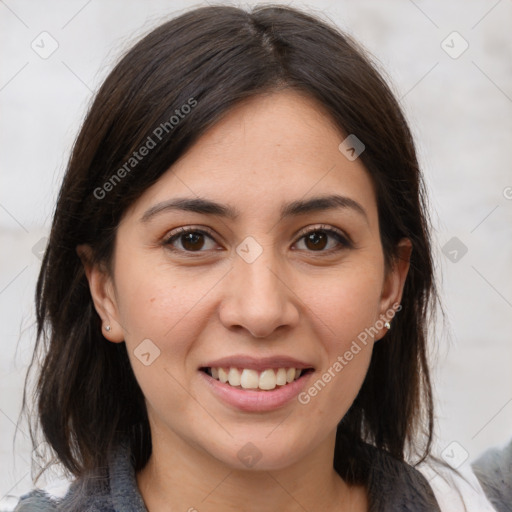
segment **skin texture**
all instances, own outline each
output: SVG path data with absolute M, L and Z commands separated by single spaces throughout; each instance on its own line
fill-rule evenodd
M 347 351 L 357 336 L 400 301 L 408 269 L 411 245 L 405 238 L 399 246 L 400 258 L 389 273 L 385 273 L 374 187 L 360 159 L 349 161 L 337 148 L 346 136 L 336 128 L 320 105 L 303 94 L 287 90 L 250 99 L 234 109 L 197 141 L 124 215 L 117 232 L 112 277 L 87 263 L 87 246 L 78 248 L 84 262 L 96 310 L 111 331 L 102 333 L 112 343 L 126 342 L 134 373 L 146 398 L 154 450 L 146 467 L 137 476 L 139 488 L 150 512 L 165 510 L 231 511 L 368 510 L 365 489 L 347 486 L 332 467 L 336 427 L 357 395 L 366 374 L 375 340 L 371 340 L 306 406 L 294 400 L 279 409 L 261 413 L 242 412 L 218 400 L 207 387 L 197 369 L 206 362 L 238 353 L 259 357 L 285 354 L 310 363 L 316 369 L 309 382 L 313 383 Z M 241 212 L 236 220 L 192 212 L 164 211 L 144 222 L 140 219 L 151 206 L 176 197 L 205 198 L 234 207 Z M 307 213 L 279 220 L 282 204 L 334 193 L 354 199 L 365 209 L 367 218 L 350 207 Z M 305 229 L 337 228 L 353 242 L 350 248 L 331 235 L 316 246 L 303 237 Z M 263 251 L 251 264 L 237 254 L 236 248 L 248 235 L 255 239 Z M 147 367 L 133 353 L 144 339 L 151 339 L 161 354 Z M 181 227 L 193 227 L 211 232 L 193 244 L 178 236 L 170 246 L 164 242 Z M 236 455 L 250 441 L 263 455 L 256 465 L 248 469 Z M 388 331 L 384 326 L 375 337 L 378 341 Z

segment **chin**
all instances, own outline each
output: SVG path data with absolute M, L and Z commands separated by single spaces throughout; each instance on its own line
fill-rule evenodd
M 233 469 L 240 470 L 263 471 L 275 471 L 285 469 L 297 462 L 304 456 L 303 452 L 298 451 L 299 444 L 292 438 L 286 435 L 285 439 L 275 434 L 275 438 L 271 440 L 264 438 L 268 435 L 267 431 L 264 435 L 251 437 L 249 435 L 246 442 L 233 440 L 233 442 L 230 446 L 226 447 L 226 451 L 216 452 L 211 452 L 211 446 L 209 447 L 211 455 Z M 232 451 L 233 445 L 237 447 Z

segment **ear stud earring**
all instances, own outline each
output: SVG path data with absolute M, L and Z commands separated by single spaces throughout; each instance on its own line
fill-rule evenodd
M 111 331 L 111 327 L 110 325 L 106 325 L 105 328 L 106 331 L 109 332 Z
M 385 322 L 384 326 L 389 330 L 391 327 L 391 325 L 389 321 L 388 321 L 386 322 Z

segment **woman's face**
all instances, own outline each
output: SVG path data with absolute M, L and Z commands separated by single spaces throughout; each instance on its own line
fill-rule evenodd
M 404 260 L 386 275 L 380 238 L 376 199 L 370 178 L 358 157 L 350 161 L 338 147 L 345 137 L 329 121 L 327 116 L 313 100 L 289 91 L 254 98 L 231 111 L 205 135 L 142 196 L 122 218 L 117 234 L 111 280 L 95 270 L 89 277 L 97 311 L 112 330 L 103 334 L 114 343 L 125 340 L 134 373 L 145 396 L 153 435 L 167 436 L 210 455 L 232 467 L 245 468 L 254 460 L 258 469 L 281 469 L 303 458 L 331 436 L 358 393 L 367 372 L 374 341 L 384 336 L 383 318 L 399 300 L 409 264 Z M 222 366 L 230 378 L 227 384 L 208 375 L 203 368 L 213 366 L 223 379 Z M 285 385 L 283 379 L 293 380 L 295 367 L 314 370 Z M 245 386 L 276 387 L 272 390 L 240 388 L 239 377 Z M 375 339 L 364 330 L 374 327 Z

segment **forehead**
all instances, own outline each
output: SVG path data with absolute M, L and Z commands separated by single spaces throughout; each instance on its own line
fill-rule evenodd
M 288 90 L 251 98 L 232 109 L 204 134 L 196 142 L 139 200 L 134 208 L 137 213 L 155 203 L 174 197 L 203 197 L 234 206 L 242 215 L 246 209 L 255 209 L 261 215 L 275 216 L 281 209 L 282 204 L 304 198 L 334 193 L 349 197 L 364 205 L 371 224 L 376 222 L 376 200 L 371 179 L 360 159 L 349 161 L 339 149 L 339 145 L 346 137 L 322 106 L 312 98 L 294 91 Z

